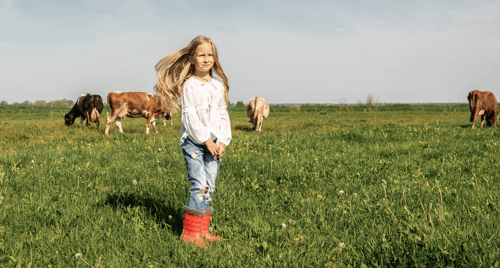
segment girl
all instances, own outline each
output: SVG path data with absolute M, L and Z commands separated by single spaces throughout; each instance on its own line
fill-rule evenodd
M 183 150 L 189 181 L 192 185 L 188 202 L 184 209 L 184 229 L 181 238 L 188 242 L 193 242 L 200 247 L 205 247 L 204 239 L 210 241 L 217 241 L 222 237 L 210 235 L 208 231 L 209 222 L 214 209 L 209 206 L 215 188 L 215 184 L 220 165 L 220 160 L 231 140 L 231 127 L 226 104 L 229 87 L 227 78 L 219 62 L 216 46 L 209 37 L 199 36 L 192 40 L 187 47 L 160 60 L 156 65 L 157 81 L 155 89 L 163 110 L 170 110 L 177 107 L 178 100 L 182 107 L 182 122 L 180 143 Z M 214 71 L 223 82 L 212 79 Z

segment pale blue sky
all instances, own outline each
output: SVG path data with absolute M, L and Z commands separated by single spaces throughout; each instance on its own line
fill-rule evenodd
M 210 36 L 218 47 L 221 62 L 231 85 L 229 96 L 231 102 L 242 100 L 247 103 L 249 99 L 258 95 L 273 103 L 331 103 L 364 101 L 370 93 L 381 103 L 465 102 L 468 91 L 475 89 L 491 91 L 500 98 L 500 1 L 334 1 L 105 1 L 30 1 L 0 0 L 0 99 L 9 102 L 66 99 L 76 100 L 81 93 L 96 93 L 105 98 L 108 93 L 115 90 L 152 92 L 156 81 L 155 65 L 161 58 L 184 47 L 197 35 Z

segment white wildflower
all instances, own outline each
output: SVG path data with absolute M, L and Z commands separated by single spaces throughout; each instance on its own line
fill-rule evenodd
M 345 248 L 345 244 L 344 243 L 340 243 L 339 246 L 341 248 Z
M 134 179 L 132 183 L 135 185 L 137 184 L 137 181 L 135 180 Z

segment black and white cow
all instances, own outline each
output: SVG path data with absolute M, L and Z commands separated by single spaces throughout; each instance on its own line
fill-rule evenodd
M 75 104 L 68 114 L 64 114 L 65 124 L 69 126 L 73 125 L 76 118 L 80 116 L 80 124 L 83 125 L 83 120 L 87 119 L 86 125 L 90 127 L 92 123 L 96 123 L 99 129 L 99 121 L 101 113 L 103 109 L 103 102 L 101 96 L 97 95 L 86 94 L 82 94 L 77 100 Z

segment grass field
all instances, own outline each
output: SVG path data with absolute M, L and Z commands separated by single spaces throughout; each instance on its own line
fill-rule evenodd
M 490 127 L 472 131 L 467 104 L 430 105 L 380 105 L 376 107 L 356 106 L 273 106 L 261 133 L 252 133 L 244 107 L 230 108 L 233 139 L 223 159 L 212 204 L 215 209 L 212 221 L 215 234 L 223 236 L 223 240 L 203 249 L 182 242 L 182 207 L 187 203 L 189 185 L 179 142 L 180 130 L 180 114 L 174 114 L 174 125 L 159 126 L 160 134 L 145 134 L 145 119 L 127 119 L 122 122 L 125 135 L 112 126 L 109 137 L 104 135 L 105 114 L 99 130 L 64 126 L 62 114 L 70 109 L 0 109 L 0 267 L 346 267 L 500 267 L 499 162 L 500 131 Z

